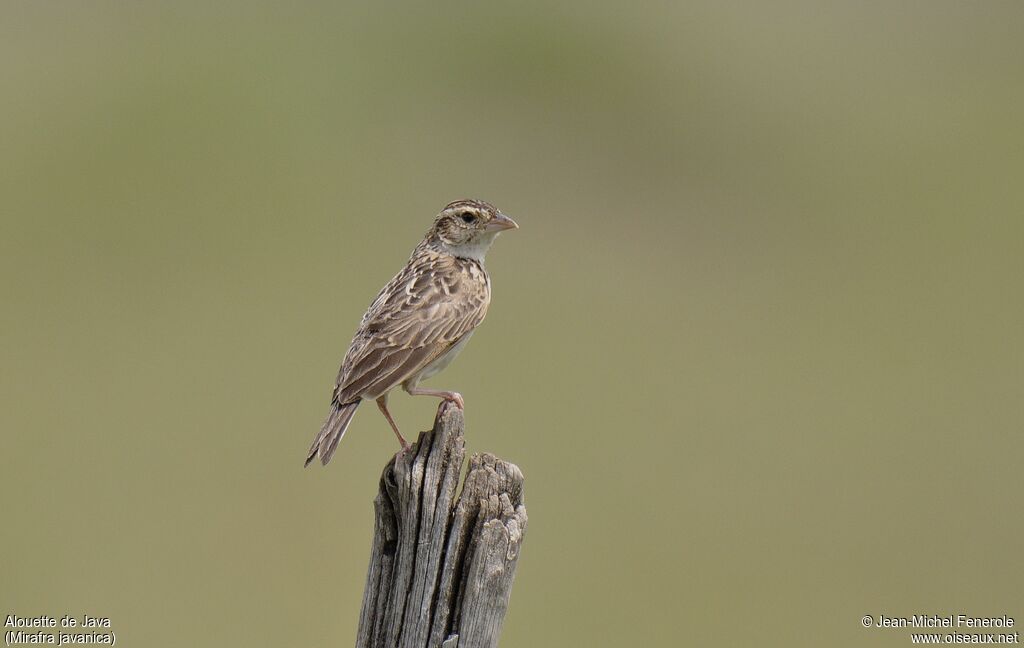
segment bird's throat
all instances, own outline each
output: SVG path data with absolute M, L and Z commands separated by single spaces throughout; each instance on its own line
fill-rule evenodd
M 442 250 L 457 257 L 483 262 L 486 254 L 493 243 L 497 233 L 484 233 L 471 241 L 457 245 L 452 245 L 441 242 Z

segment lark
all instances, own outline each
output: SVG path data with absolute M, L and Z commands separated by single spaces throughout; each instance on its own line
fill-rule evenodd
M 444 206 L 406 264 L 380 292 L 364 315 L 341 365 L 334 388 L 330 412 L 309 450 L 305 466 L 318 456 L 323 466 L 329 462 L 360 404 L 366 400 L 374 400 L 393 430 L 403 450 L 409 447 L 387 407 L 389 393 L 400 384 L 408 394 L 438 397 L 464 408 L 463 398 L 458 392 L 421 388 L 419 383 L 446 368 L 466 344 L 487 313 L 491 295 L 490 279 L 484 265 L 484 257 L 498 234 L 506 230 L 519 228 L 517 223 L 488 203 L 478 200 L 459 200 Z

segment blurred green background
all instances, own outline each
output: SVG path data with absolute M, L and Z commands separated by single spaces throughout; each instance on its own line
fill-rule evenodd
M 909 645 L 909 630 L 862 629 L 864 614 L 1009 614 L 1024 623 L 1021 502 L 1024 412 L 1024 6 L 1019 3 L 598 3 L 432 4 L 11 2 L 0 8 L 0 268 L 2 272 L 0 613 L 109 616 L 123 646 L 351 645 L 364 582 L 378 473 L 397 447 L 385 421 L 373 408 L 361 409 L 328 470 L 301 464 L 326 411 L 336 369 L 367 304 L 404 261 L 442 205 L 459 197 L 484 197 L 517 219 L 522 229 L 502 236 L 488 258 L 495 294 L 488 320 L 457 362 L 428 385 L 458 389 L 467 397 L 468 451 L 491 451 L 522 466 L 530 524 L 503 638 L 504 646 Z M 395 394 L 392 410 L 408 435 L 430 426 L 436 402 Z

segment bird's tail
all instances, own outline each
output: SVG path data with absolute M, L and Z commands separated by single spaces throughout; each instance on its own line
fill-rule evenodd
M 340 441 L 344 435 L 360 402 L 359 400 L 341 405 L 333 404 L 330 413 L 310 448 L 305 464 L 307 466 L 319 455 L 322 464 L 326 465 L 332 457 Z

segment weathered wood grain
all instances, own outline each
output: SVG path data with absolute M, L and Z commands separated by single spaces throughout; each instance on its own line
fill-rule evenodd
M 472 456 L 462 490 L 456 501 L 455 495 L 464 458 L 464 423 L 461 410 L 448 402 L 439 407 L 433 430 L 423 433 L 407 453 L 397 455 L 383 470 L 375 503 L 375 523 L 371 554 L 355 647 L 361 648 L 496 648 L 507 607 L 527 521 L 523 497 L 523 476 L 518 467 L 486 453 Z

